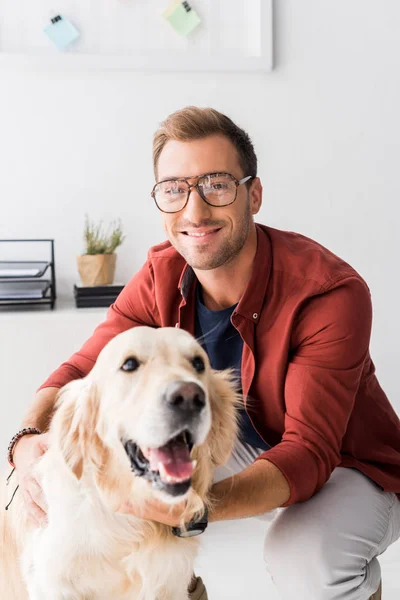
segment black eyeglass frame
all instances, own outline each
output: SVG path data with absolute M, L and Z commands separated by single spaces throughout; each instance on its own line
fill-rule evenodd
M 196 188 L 199 195 L 206 204 L 215 207 L 223 207 L 228 206 L 234 203 L 237 197 L 237 191 L 239 186 L 254 178 L 254 176 L 247 176 L 239 180 L 236 179 L 232 174 L 225 172 L 212 172 L 196 176 L 177 178 L 168 178 L 160 181 L 155 184 L 152 190 L 151 195 L 158 209 L 167 214 L 174 214 L 184 209 L 188 202 L 192 188 Z M 205 197 L 199 185 L 199 179 L 212 175 L 228 175 L 236 185 L 236 190 L 234 199 L 226 204 L 219 204 L 215 205 L 209 202 Z M 164 211 L 157 203 L 155 191 L 157 186 L 167 181 L 175 181 L 179 182 L 184 181 L 188 186 L 188 191 L 185 203 L 180 209 L 173 211 Z M 196 179 L 196 183 L 190 184 L 187 182 L 191 179 Z

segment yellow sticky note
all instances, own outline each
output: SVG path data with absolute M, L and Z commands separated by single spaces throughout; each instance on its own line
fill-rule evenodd
M 201 20 L 197 12 L 192 7 L 188 1 L 173 0 L 169 6 L 163 14 L 164 17 L 180 35 L 185 36 L 189 35 L 201 22 Z

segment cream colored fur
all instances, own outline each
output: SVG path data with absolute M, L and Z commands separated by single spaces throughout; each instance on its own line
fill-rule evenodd
M 230 373 L 213 371 L 204 352 L 192 336 L 179 329 L 138 327 L 116 336 L 102 351 L 91 373 L 84 379 L 71 382 L 61 390 L 51 427 L 49 449 L 37 465 L 36 474 L 43 488 L 48 506 L 48 525 L 37 529 L 28 520 L 21 496 L 18 491 L 8 513 L 3 508 L 18 481 L 15 473 L 8 487 L 3 489 L 1 516 L 0 561 L 0 600 L 163 600 L 188 600 L 187 590 L 198 545 L 198 538 L 181 539 L 174 536 L 169 527 L 117 512 L 125 500 L 140 506 L 155 496 L 169 504 L 187 499 L 187 507 L 182 521 L 186 522 L 201 510 L 204 502 L 211 503 L 210 492 L 214 468 L 226 462 L 231 452 L 237 431 L 236 418 L 237 398 Z M 198 430 L 198 442 L 190 454 L 197 462 L 190 488 L 185 497 L 174 498 L 154 491 L 150 483 L 133 475 L 121 438 L 130 439 L 145 445 L 161 443 L 167 434 L 161 398 L 167 384 L 175 380 L 196 382 L 206 391 L 206 403 Z M 129 374 L 119 368 L 132 355 L 141 363 L 139 369 Z M 206 364 L 205 373 L 198 373 L 190 361 L 200 355 Z

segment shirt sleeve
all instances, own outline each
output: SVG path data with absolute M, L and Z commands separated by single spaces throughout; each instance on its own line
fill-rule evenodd
M 268 459 L 285 475 L 290 487 L 290 497 L 285 506 L 306 500 L 315 494 L 329 478 L 333 470 L 340 462 L 341 445 L 354 404 L 365 360 L 368 355 L 372 320 L 372 308 L 369 289 L 361 279 L 350 277 L 338 283 L 330 290 L 308 300 L 300 310 L 292 335 L 292 355 L 289 361 L 285 383 L 285 402 L 286 406 L 284 432 L 280 443 L 259 456 L 257 460 Z
M 48 377 L 46 381 L 41 385 L 38 391 L 47 387 L 56 387 L 60 388 L 70 381 L 87 375 L 93 367 L 100 352 L 107 343 L 118 334 L 131 328 L 142 325 L 153 327 L 159 327 L 158 311 L 155 303 L 154 282 L 153 271 L 150 261 L 147 261 L 140 271 L 136 274 L 124 288 L 114 303 L 107 312 L 106 320 L 95 329 L 93 335 L 87 340 L 79 351 L 74 354 Z

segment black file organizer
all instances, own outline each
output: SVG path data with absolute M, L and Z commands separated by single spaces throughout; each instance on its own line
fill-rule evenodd
M 0 239 L 0 307 L 16 305 L 20 306 L 39 305 L 49 305 L 52 310 L 54 308 L 56 297 L 56 283 L 54 253 L 54 239 Z M 22 243 L 26 244 L 39 243 L 48 245 L 48 259 L 42 260 L 2 260 L 2 243 L 7 244 L 12 243 Z

